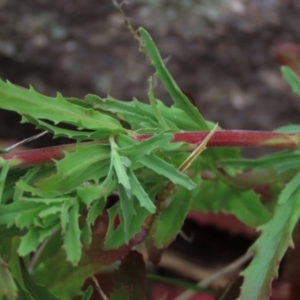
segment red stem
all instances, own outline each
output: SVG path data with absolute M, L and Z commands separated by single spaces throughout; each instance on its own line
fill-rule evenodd
M 230 130 L 224 130 L 222 131 L 217 131 L 208 142 L 208 147 L 269 147 L 283 149 L 297 149 L 300 139 L 300 134 L 285 134 L 272 132 L 256 131 Z M 186 142 L 190 144 L 200 144 L 209 132 L 182 132 L 180 133 L 175 133 L 174 136 L 173 142 Z M 139 141 L 149 138 L 153 135 L 145 134 L 143 135 L 138 135 L 135 139 Z
M 300 135 L 296 134 L 285 134 L 269 132 L 249 131 L 226 130 L 222 131 L 219 131 L 214 134 L 208 143 L 207 147 L 269 147 L 281 149 L 294 149 L 298 148 L 298 144 L 300 139 Z M 0 169 L 3 164 L 1 164 L 1 160 L 9 161 L 11 166 L 28 166 L 46 163 L 63 158 L 64 156 L 64 151 L 74 151 L 76 148 L 76 144 L 70 144 L 68 145 L 57 146 L 12 153 L 4 154 L 0 155 Z M 183 132 L 179 133 L 175 133 L 174 136 L 173 142 L 186 142 L 190 144 L 189 150 L 193 149 L 204 139 L 208 132 Z M 141 141 L 152 137 L 153 136 L 144 134 L 135 136 L 134 140 Z

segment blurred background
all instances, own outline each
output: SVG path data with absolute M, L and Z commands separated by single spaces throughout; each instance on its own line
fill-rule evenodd
M 276 59 L 276 48 L 285 43 L 300 44 L 300 0 L 155 0 L 129 0 L 123 8 L 135 29 L 141 26 L 147 29 L 155 41 L 168 67 L 181 89 L 192 94 L 205 118 L 219 123 L 225 129 L 273 130 L 281 126 L 299 122 L 300 99 L 294 95 L 281 76 L 279 63 Z M 58 91 L 64 95 L 82 98 L 89 92 L 104 97 L 108 94 L 120 100 L 129 101 L 134 97 L 147 102 L 148 80 L 154 71 L 136 44 L 111 1 L 83 0 L 64 1 L 56 0 L 0 0 L 0 78 L 25 87 L 31 85 L 41 93 L 52 96 Z M 191 219 L 183 227 L 187 234 L 197 233 L 193 243 L 187 243 L 180 237 L 172 246 L 174 251 L 190 261 L 207 276 L 244 253 L 255 237 L 242 229 L 240 235 L 232 234 L 235 223 L 225 232 L 216 228 L 217 221 L 211 226 L 202 225 Z M 13 113 L 0 110 L 0 147 L 4 147 L 37 133 L 32 125 L 19 125 L 20 117 Z M 159 82 L 155 90 L 156 97 L 170 104 L 170 98 Z M 36 147 L 62 142 L 62 140 L 51 141 L 48 135 L 30 144 Z M 179 258 L 166 262 L 161 274 L 172 274 L 172 267 Z M 185 261 L 185 267 L 179 266 L 175 273 L 180 269 L 191 268 Z
M 298 121 L 300 102 L 283 80 L 275 56 L 276 47 L 284 42 L 300 43 L 300 2 L 296 0 L 190 0 L 181 1 L 163 0 L 158 1 L 142 0 L 132 0 L 122 7 L 136 29 L 142 25 L 148 30 L 154 39 L 163 57 L 167 62 L 167 66 L 181 88 L 194 96 L 202 112 L 207 119 L 219 122 L 222 127 L 228 129 L 246 129 L 269 130 Z M 55 0 L 0 0 L 0 78 L 28 88 L 30 83 L 39 92 L 53 96 L 58 91 L 67 96 L 83 97 L 90 92 L 105 97 L 108 93 L 117 99 L 130 100 L 134 97 L 147 102 L 148 77 L 153 74 L 153 70 L 137 46 L 110 0 L 103 1 L 89 0 L 59 1 Z M 13 114 L 0 111 L 0 139 L 12 139 L 19 140 L 34 133 L 32 126 L 19 127 L 19 117 Z M 169 103 L 170 99 L 163 88 L 159 84 L 155 91 L 157 98 Z

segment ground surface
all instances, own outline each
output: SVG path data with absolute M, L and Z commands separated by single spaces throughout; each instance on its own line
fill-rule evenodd
M 164 58 L 168 58 L 167 65 L 182 89 L 193 94 L 206 118 L 218 122 L 226 129 L 252 129 L 267 130 L 298 121 L 300 102 L 283 81 L 274 55 L 276 46 L 283 42 L 300 43 L 300 5 L 298 0 L 262 0 L 166 1 L 143 1 L 134 0 L 123 6 L 135 27 L 143 26 L 152 34 Z M 31 84 L 40 92 L 53 95 L 59 90 L 63 95 L 82 97 L 88 93 L 95 93 L 104 97 L 109 93 L 119 99 L 130 100 L 134 97 L 147 101 L 147 81 L 153 70 L 138 49 L 110 1 L 64 1 L 32 0 L 27 1 L 11 0 L 1 0 L 0 28 L 0 77 L 23 86 Z M 0 112 L 0 138 L 22 138 L 33 132 L 27 128 L 20 129 L 18 125 L 19 118 L 7 113 Z M 166 102 L 171 101 L 159 85 L 155 95 Z

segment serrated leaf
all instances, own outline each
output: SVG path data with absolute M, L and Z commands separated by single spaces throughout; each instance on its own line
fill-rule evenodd
M 90 245 L 92 236 L 92 233 L 90 224 L 87 223 L 89 222 L 85 222 L 85 223 L 82 230 L 81 235 L 81 239 L 84 246 L 86 246 Z
M 86 280 L 96 274 L 105 266 L 111 265 L 114 262 L 123 258 L 131 249 L 135 245 L 140 242 L 140 238 L 130 241 L 129 245 L 124 245 L 124 239 L 121 247 L 112 251 L 103 251 L 102 247 L 107 227 L 107 216 L 105 215 L 97 219 L 97 231 L 93 231 L 92 244 L 82 250 L 82 257 L 77 267 L 73 266 L 70 262 L 66 260 L 66 254 L 64 249 L 59 249 L 60 245 L 60 233 L 51 238 L 45 247 L 41 255 L 41 257 L 34 272 L 34 277 L 41 285 L 47 285 L 51 292 L 60 296 L 60 300 L 69 300 L 74 298 L 75 296 L 82 295 L 81 288 Z M 53 266 L 55 266 L 55 276 L 52 276 Z M 52 242 L 55 238 L 57 245 Z M 47 255 L 43 256 L 45 252 Z
M 80 259 L 81 255 L 81 247 L 82 247 L 80 239 L 81 232 L 79 226 L 79 206 L 77 202 L 75 202 L 73 206 L 70 210 L 70 214 L 69 221 L 66 228 L 66 232 L 64 238 L 64 247 L 66 251 L 68 260 L 70 260 L 73 265 L 77 265 Z
M 139 31 L 144 40 L 144 45 L 145 49 L 151 58 L 152 65 L 156 68 L 156 75 L 162 82 L 168 91 L 172 98 L 175 104 L 175 106 L 181 109 L 188 114 L 191 119 L 199 126 L 198 130 L 209 130 L 208 126 L 196 107 L 194 107 L 186 96 L 182 92 L 179 88 L 174 80 L 166 68 L 160 55 L 152 39 L 148 33 L 144 28 L 140 28 Z
M 13 300 L 17 299 L 17 288 L 10 271 L 6 262 L 2 260 L 1 256 L 0 259 L 0 298 L 4 297 L 4 299 Z
M 166 130 L 169 130 L 170 128 L 160 113 L 157 107 L 156 98 L 155 100 L 153 89 L 152 81 L 152 77 L 150 77 L 149 81 L 148 79 L 149 86 L 148 99 L 149 97 L 151 107 L 156 118 L 161 127 Z
M 293 178 L 286 186 L 282 191 L 279 197 L 278 205 L 286 204 L 285 203 L 286 201 L 291 198 L 292 194 L 296 192 L 300 185 L 300 172 L 298 172 Z
M 257 159 L 229 159 L 221 160 L 217 162 L 217 166 L 221 168 L 227 169 L 231 169 L 233 174 L 231 175 L 244 171 L 256 169 L 259 170 L 267 169 L 276 171 L 280 174 L 291 169 L 298 169 L 300 166 L 300 150 L 285 150 L 278 152 L 268 155 L 267 155 Z M 280 164 L 277 162 L 280 161 Z
M 158 174 L 165 176 L 167 178 L 175 184 L 178 184 L 185 187 L 190 190 L 196 187 L 195 183 L 186 175 L 183 173 L 179 171 L 172 165 L 168 163 L 154 154 L 149 154 L 151 155 L 145 155 L 138 157 L 137 158 L 138 161 L 148 168 L 154 171 Z
M 22 257 L 23 257 L 36 250 L 38 247 L 40 243 L 40 236 L 38 228 L 33 227 L 28 230 L 28 232 L 21 238 L 21 242 L 18 249 L 18 254 Z
M 152 236 L 154 240 L 155 246 L 159 248 L 164 248 L 168 246 L 176 237 L 178 233 L 183 225 L 185 218 L 189 211 L 195 191 L 190 191 L 184 188 L 180 188 L 173 196 L 169 206 L 160 213 L 154 222 L 149 234 L 149 236 Z
M 105 199 L 112 190 L 112 188 L 110 187 L 99 185 L 85 185 L 87 186 L 82 186 L 77 189 L 77 194 L 85 205 L 88 206 L 95 200 L 101 201 L 105 203 Z M 114 184 L 111 185 L 114 187 Z
M 36 208 L 36 204 L 35 203 L 17 202 L 13 202 L 15 203 L 7 204 L 1 207 L 0 214 L 0 225 L 7 225 L 7 227 L 9 227 L 13 225 L 18 215 L 26 211 L 30 211 L 32 209 Z
M 45 205 L 41 204 L 35 204 L 35 208 L 34 206 L 32 209 L 24 211 L 20 211 L 18 215 L 16 216 L 15 220 L 15 224 L 20 228 L 29 228 L 36 220 L 38 216 L 38 215 L 43 208 L 45 208 Z
M 102 213 L 106 203 L 104 200 L 105 199 L 99 199 L 99 200 L 93 203 L 89 209 L 87 219 L 87 221 L 89 225 L 93 225 L 97 217 Z
M 118 147 L 115 142 L 112 136 L 110 136 L 109 141 L 110 139 L 111 149 L 111 163 L 114 169 L 119 184 L 120 184 L 128 191 L 132 190 L 131 189 L 129 181 L 129 178 L 127 174 L 127 168 L 131 163 L 129 159 L 125 157 L 120 155 L 118 152 Z
M 146 208 L 150 213 L 154 213 L 156 209 L 155 205 L 153 203 L 146 192 L 145 191 L 141 184 L 138 180 L 134 173 L 130 170 L 128 172 L 130 183 L 132 190 L 133 195 L 135 195 L 140 203 L 141 206 Z
M 130 237 L 129 234 L 129 230 L 131 226 L 133 215 L 135 215 L 136 214 L 133 203 L 133 199 L 128 197 L 127 193 L 125 189 L 122 185 L 119 185 L 118 188 L 120 200 L 121 208 L 121 212 L 123 217 L 124 223 L 124 233 L 126 245 L 128 242 Z
M 89 180 L 92 180 L 98 184 L 99 179 L 107 175 L 109 166 L 110 150 L 108 146 L 104 145 L 78 145 L 76 151 L 71 153 L 67 153 L 64 159 L 56 162 L 57 168 L 57 173 L 45 179 L 40 180 L 36 185 L 37 189 L 29 191 L 37 194 L 38 195 L 47 197 L 56 196 L 67 193 L 76 188 L 81 184 Z
M 129 225 L 127 238 L 125 235 L 125 227 L 124 222 L 123 213 L 121 209 L 120 203 L 118 203 L 109 209 L 108 208 L 109 220 L 109 225 L 105 239 L 105 243 L 104 250 L 116 249 L 127 243 L 127 239 L 130 239 L 136 235 L 136 234 L 141 233 L 143 224 L 146 219 L 150 214 L 145 208 L 141 207 L 137 200 L 138 199 L 133 198 L 133 202 L 135 214 L 132 215 L 131 221 Z M 114 231 L 115 219 L 118 213 L 120 217 L 120 223 Z
M 292 232 L 299 219 L 300 213 L 300 185 L 293 194 L 282 193 L 279 198 L 279 202 L 285 203 L 281 205 L 277 205 L 273 217 L 270 221 L 259 228 L 262 232 L 260 236 L 248 251 L 250 252 L 254 252 L 255 255 L 249 266 L 241 273 L 244 277 L 244 281 L 241 289 L 241 293 L 238 299 L 241 300 L 261 300 L 268 299 L 271 294 L 271 284 L 275 276 L 277 276 L 279 264 L 284 254 L 289 246 L 293 246 L 292 237 Z M 290 183 L 288 183 L 285 188 L 287 190 L 291 188 Z M 283 199 L 283 197 L 288 197 L 288 199 Z M 299 173 L 295 176 L 299 177 Z
M 40 299 L 47 300 L 58 300 L 59 298 L 53 295 L 47 288 L 36 283 L 31 277 L 28 272 L 25 264 L 23 260 L 20 260 L 20 264 L 21 268 L 23 281 L 26 289 L 35 300 L 42 300 Z
M 21 88 L 10 83 L 6 83 L 0 80 L 0 96 L 1 100 L 0 104 L 0 108 L 17 112 L 20 114 L 28 115 L 36 119 L 43 119 L 50 120 L 56 124 L 61 122 L 66 123 L 83 128 L 90 129 L 99 130 L 103 129 L 118 132 L 122 132 L 124 131 L 118 121 L 111 117 L 91 109 L 86 109 L 77 105 L 75 105 L 65 100 L 59 92 L 55 98 L 45 96 L 38 93 L 31 87 L 28 89 Z
M 27 122 L 35 125 L 36 127 L 37 128 L 46 130 L 53 134 L 53 138 L 64 137 L 72 138 L 78 140 L 76 141 L 93 140 L 98 140 L 107 138 L 107 137 L 111 132 L 111 131 L 103 129 L 98 131 L 91 131 L 73 130 L 62 128 L 61 127 L 52 125 L 40 120 L 35 119 L 30 116 L 23 116 L 22 121 L 22 123 Z
M 198 189 L 198 193 L 195 195 L 191 209 L 197 211 L 218 213 L 219 212 L 233 214 L 241 221 L 247 225 L 254 228 L 270 220 L 270 214 L 261 203 L 258 195 L 251 190 L 242 189 L 228 185 L 220 180 L 216 181 L 203 181 Z

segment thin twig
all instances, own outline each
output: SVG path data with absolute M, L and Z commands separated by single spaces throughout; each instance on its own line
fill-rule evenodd
M 197 285 L 201 287 L 207 287 L 217 279 L 240 268 L 243 264 L 252 258 L 254 254 L 251 252 L 245 254 L 239 258 L 211 276 L 199 282 Z M 197 293 L 196 291 L 188 289 L 174 299 L 175 300 L 187 300 L 195 294 Z
M 10 151 L 18 146 L 20 146 L 21 145 L 37 139 L 46 134 L 47 132 L 48 134 L 48 131 L 44 131 L 40 133 L 31 137 L 25 139 L 5 149 L 6 151 Z
M 100 286 L 96 278 L 93 276 L 92 279 L 96 287 L 96 288 L 102 299 L 103 300 L 109 300 L 109 298 L 105 295 Z
M 149 61 L 151 61 L 151 59 L 147 52 L 146 51 L 143 43 L 141 39 L 134 28 L 133 27 L 130 21 L 126 16 L 122 8 L 122 5 L 127 4 L 129 3 L 126 1 L 124 1 L 119 4 L 117 1 L 118 0 L 112 0 L 113 5 L 117 8 L 124 22 L 134 39 L 138 44 L 139 45 L 139 49 L 143 52 Z

